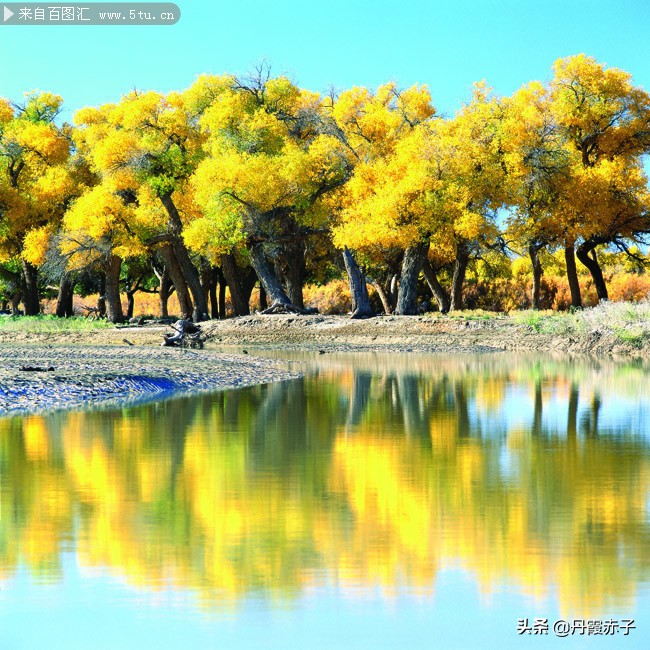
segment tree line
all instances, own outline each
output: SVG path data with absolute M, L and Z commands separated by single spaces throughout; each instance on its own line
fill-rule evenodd
M 650 198 L 643 161 L 650 148 L 650 96 L 625 72 L 580 55 L 558 60 L 548 82 L 530 82 L 508 97 L 499 97 L 483 83 L 475 83 L 471 97 L 453 116 L 438 115 L 428 88 L 419 84 L 403 90 L 391 82 L 373 90 L 360 87 L 325 95 L 309 91 L 261 66 L 248 77 L 202 75 L 183 92 L 131 92 L 117 103 L 78 110 L 71 125 L 59 121 L 63 98 L 48 92 L 30 92 L 21 104 L 0 98 L 0 282 L 5 299 L 28 314 L 38 314 L 44 287 L 58 286 L 57 315 L 71 315 L 74 287 L 91 286 L 99 293 L 109 320 L 119 322 L 132 313 L 135 291 L 157 291 L 162 315 L 167 315 L 167 299 L 175 291 L 183 318 L 225 317 L 224 299 L 227 287 L 235 316 L 249 314 L 252 289 L 259 283 L 261 304 L 277 311 L 302 311 L 305 281 L 320 283 L 349 274 L 354 316 L 371 315 L 367 285 L 375 289 L 387 313 L 416 314 L 424 279 L 441 312 L 462 309 L 466 270 L 470 261 L 491 254 L 529 256 L 533 274 L 532 305 L 539 308 L 543 252 L 563 251 L 573 307 L 582 306 L 576 259 L 589 270 L 600 301 L 609 298 L 598 253 L 613 248 L 639 258 L 650 229 Z M 127 315 L 123 312 L 121 293 L 127 295 Z

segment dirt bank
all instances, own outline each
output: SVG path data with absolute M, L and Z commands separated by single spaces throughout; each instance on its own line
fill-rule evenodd
M 368 350 L 463 352 L 512 351 L 534 351 L 605 356 L 650 357 L 650 347 L 639 340 L 626 341 L 603 327 L 585 328 L 581 332 L 546 333 L 508 317 L 485 319 L 457 319 L 446 317 L 416 316 L 386 316 L 356 321 L 343 316 L 253 316 L 203 323 L 203 329 L 209 338 L 207 350 L 232 345 L 269 348 L 312 349 L 328 351 Z M 108 329 L 86 332 L 28 334 L 21 332 L 0 332 L 0 343 L 60 344 L 77 345 L 118 345 L 128 350 L 129 343 L 135 346 L 158 346 L 162 340 L 162 333 L 169 330 L 165 325 Z

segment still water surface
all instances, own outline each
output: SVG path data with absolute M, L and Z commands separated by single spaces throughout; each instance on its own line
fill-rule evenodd
M 170 400 L 117 410 L 60 413 L 0 420 L 0 647 L 4 650 L 115 648 L 405 648 L 650 647 L 650 372 L 645 366 L 579 361 L 570 364 L 528 357 L 485 356 L 294 354 L 295 367 L 306 370 L 304 379 L 253 388 Z M 556 620 L 635 621 L 629 635 L 518 635 L 519 618 Z

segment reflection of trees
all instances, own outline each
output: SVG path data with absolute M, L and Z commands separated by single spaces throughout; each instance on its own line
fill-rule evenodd
M 542 387 L 541 378 L 539 376 L 535 378 L 534 389 L 534 398 L 533 419 L 532 432 L 535 437 L 540 436 L 542 429 L 543 407 Z
M 370 396 L 370 392 L 372 381 L 372 374 L 366 371 L 360 370 L 354 372 L 354 377 L 353 388 L 351 392 L 346 420 L 346 426 L 355 426 L 359 424 L 362 416 L 366 409 Z
M 585 436 L 592 437 L 598 435 L 599 429 L 599 419 L 602 403 L 600 392 L 595 389 L 591 400 L 589 412 L 584 414 L 581 424 L 581 428 Z
M 571 381 L 569 395 L 567 414 L 567 439 L 574 441 L 577 434 L 577 418 L 579 398 L 579 389 L 577 384 L 573 381 Z
M 0 577 L 23 562 L 39 573 L 55 578 L 60 572 L 61 549 L 74 537 L 80 562 L 106 566 L 148 586 L 166 582 L 200 590 L 207 597 L 236 599 L 251 590 L 289 596 L 324 578 L 358 586 L 379 585 L 388 592 L 403 583 L 431 588 L 439 568 L 458 564 L 474 572 L 485 591 L 508 580 L 540 595 L 557 587 L 564 609 L 585 613 L 629 597 L 650 567 L 650 534 L 645 501 L 650 485 L 647 442 L 630 431 L 603 429 L 604 397 L 629 383 L 602 364 L 597 382 L 577 363 L 569 369 L 544 362 L 522 363 L 489 357 L 457 363 L 443 358 L 400 366 L 401 358 L 336 366 L 336 359 L 322 362 L 316 373 L 295 381 L 104 412 L 71 413 L 0 420 L 1 517 L 0 522 Z M 502 437 L 489 435 L 495 422 L 501 427 L 510 390 L 514 386 L 522 424 Z

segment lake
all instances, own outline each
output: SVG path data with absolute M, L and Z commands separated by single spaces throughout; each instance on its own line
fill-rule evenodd
M 0 646 L 3 650 L 137 648 L 369 648 L 650 647 L 650 372 L 646 365 L 507 355 L 337 354 L 285 353 L 303 379 L 219 393 L 178 398 L 119 409 L 0 418 Z

